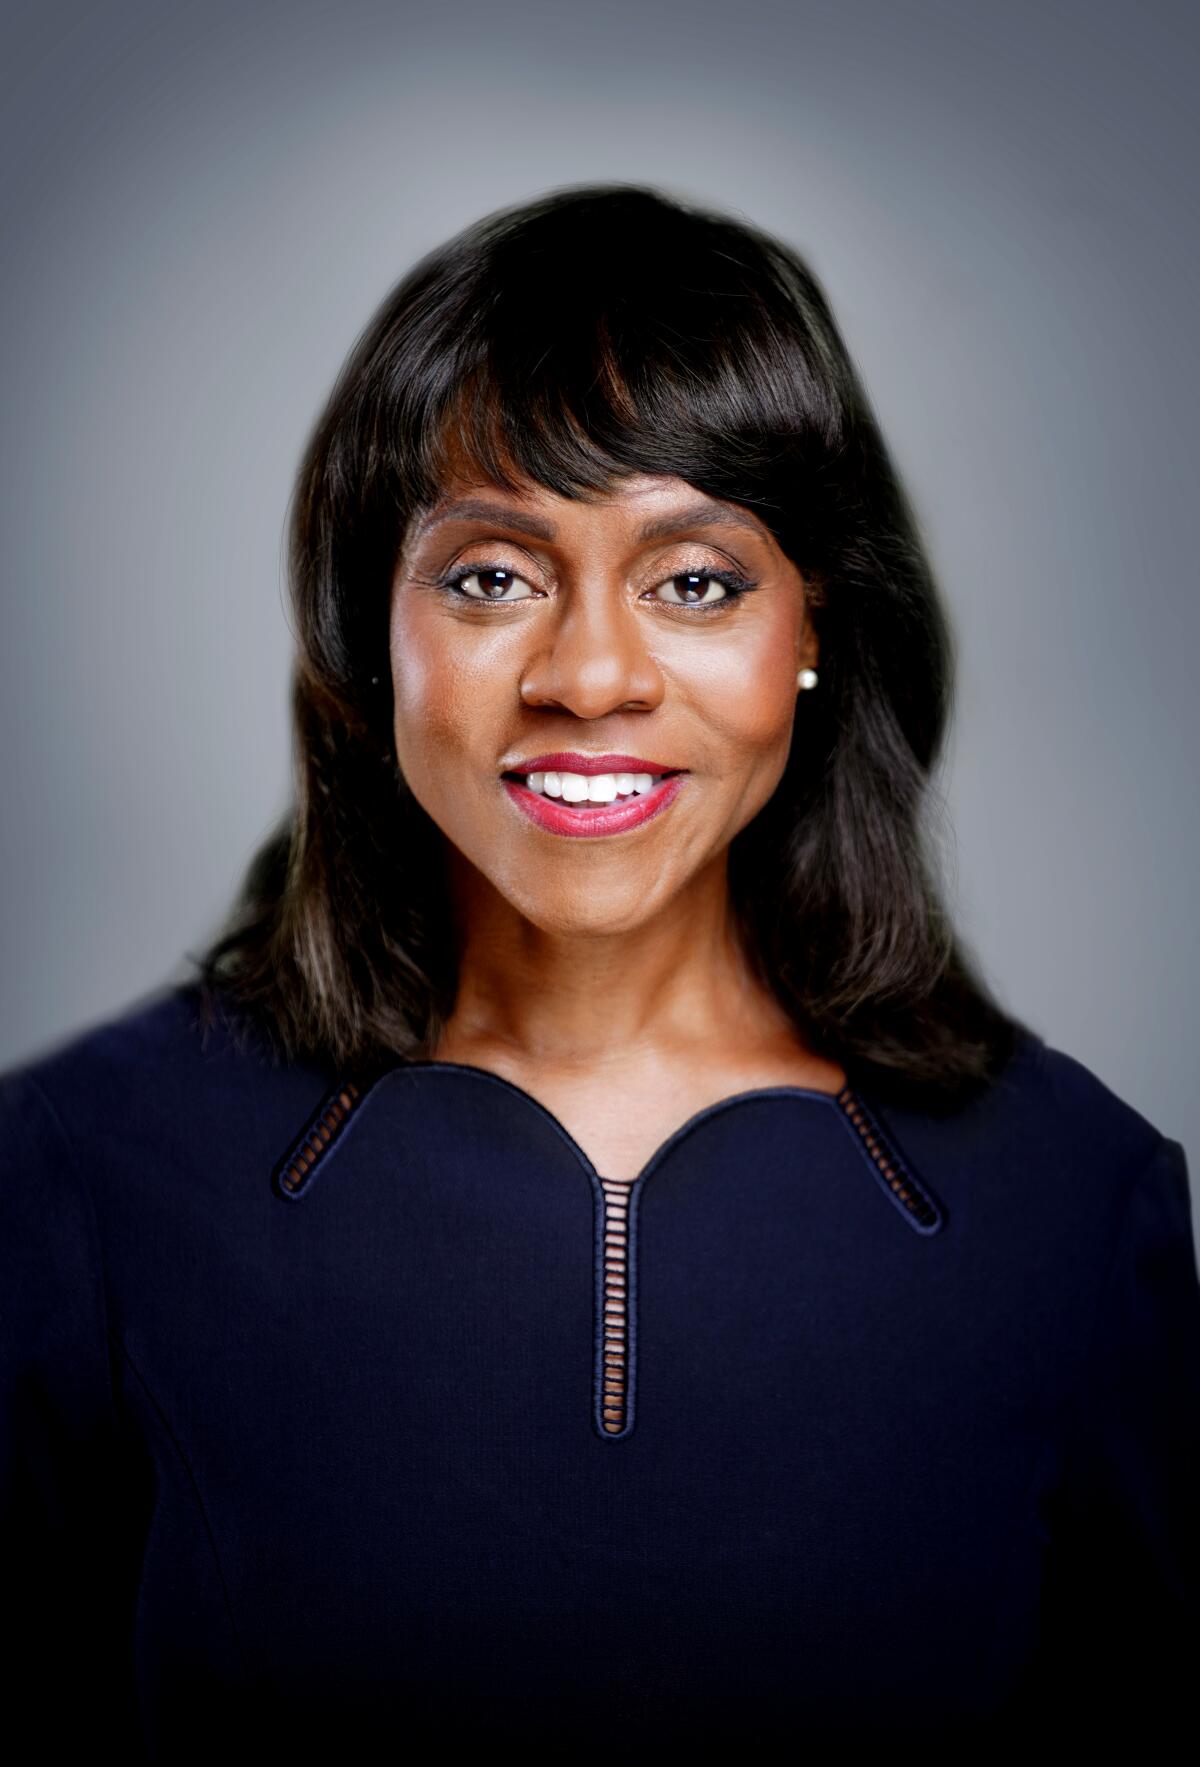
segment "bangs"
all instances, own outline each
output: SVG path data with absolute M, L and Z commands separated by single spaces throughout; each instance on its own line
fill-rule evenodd
M 414 356 L 421 366 L 385 429 L 408 457 L 396 463 L 410 514 L 432 507 L 453 480 L 494 483 L 516 494 L 530 481 L 562 496 L 589 499 L 631 474 L 673 475 L 708 494 L 753 508 L 790 551 L 811 540 L 818 474 L 840 439 L 845 414 L 800 264 L 791 264 L 776 243 L 697 212 L 646 202 L 635 188 L 557 209 L 552 202 L 511 237 L 493 221 L 491 238 L 466 235 L 428 271 L 441 298 L 416 298 L 405 320 L 425 333 Z

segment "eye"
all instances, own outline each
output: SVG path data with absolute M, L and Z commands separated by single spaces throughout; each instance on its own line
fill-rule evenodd
M 643 598 L 656 599 L 668 606 L 689 607 L 705 612 L 727 603 L 731 604 L 758 585 L 734 571 L 711 569 L 675 573 Z M 438 585 L 452 596 L 477 602 L 510 604 L 517 601 L 541 597 L 542 592 L 532 587 L 510 567 L 470 562 L 457 566 Z
M 508 602 L 531 598 L 534 592 L 515 572 L 503 567 L 464 565 L 445 578 L 445 586 L 471 599 L 492 602 Z M 478 587 L 467 587 L 473 583 Z
M 690 571 L 676 574 L 657 587 L 654 596 L 670 605 L 697 606 L 706 607 L 734 598 L 754 586 L 732 573 L 717 571 Z

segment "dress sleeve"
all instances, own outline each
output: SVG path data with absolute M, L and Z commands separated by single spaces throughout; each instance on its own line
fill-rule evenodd
M 121 1549 L 129 1544 L 121 1522 L 131 1493 L 118 1471 L 117 1433 L 111 1383 L 103 1280 L 92 1200 L 58 1118 L 36 1081 L 19 1072 L 0 1076 L 0 1525 L 4 1568 L 0 1577 L 0 1615 L 4 1620 L 5 1728 L 38 1740 L 38 1754 L 54 1757 L 67 1745 L 104 1740 L 124 1761 L 143 1759 L 133 1683 L 133 1619 L 137 1572 Z
M 1200 1306 L 1185 1150 L 1179 1142 L 1163 1137 L 1127 1193 L 1115 1234 L 1083 1379 L 1069 1416 L 1060 1481 L 1050 1506 L 1041 1642 L 1035 1674 L 1037 1714 L 1064 1743 L 1078 1744 L 1085 1736 L 1107 1743 L 1167 1744 L 1194 1724 L 1194 1668 L 1200 1633 Z

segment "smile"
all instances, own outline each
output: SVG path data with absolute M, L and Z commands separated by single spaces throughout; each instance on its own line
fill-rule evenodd
M 594 837 L 618 834 L 641 825 L 664 811 L 680 793 L 685 775 L 681 770 L 637 764 L 632 757 L 566 755 L 539 757 L 540 762 L 560 762 L 557 766 L 536 765 L 506 773 L 501 781 L 512 802 L 532 821 L 551 834 Z
M 610 803 L 621 797 L 647 794 L 665 775 L 623 772 L 588 775 L 565 771 L 546 771 L 529 773 L 523 782 L 530 791 L 569 803 Z

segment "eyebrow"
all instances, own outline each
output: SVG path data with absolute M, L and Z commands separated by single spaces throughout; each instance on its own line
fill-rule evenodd
M 513 507 L 485 499 L 462 499 L 449 504 L 420 522 L 413 539 L 417 542 L 434 529 L 451 520 L 476 520 L 493 522 L 540 539 L 553 541 L 557 533 L 553 524 Z M 671 514 L 654 518 L 643 525 L 636 538 L 642 542 L 668 537 L 698 526 L 734 526 L 744 528 L 761 538 L 765 537 L 761 523 L 729 505 L 706 500 L 692 503 Z

